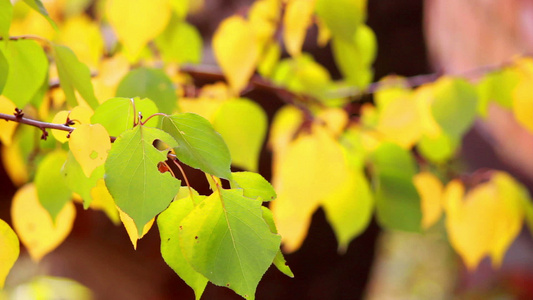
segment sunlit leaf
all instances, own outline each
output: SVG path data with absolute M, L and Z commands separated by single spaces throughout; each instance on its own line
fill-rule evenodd
M 413 178 L 413 182 L 420 196 L 422 213 L 422 228 L 427 229 L 436 223 L 440 219 L 443 210 L 442 197 L 443 190 L 444 188 L 441 181 L 434 175 L 428 172 L 423 172 L 416 174 Z
M 118 85 L 121 80 L 130 70 L 129 62 L 125 56 L 120 54 L 117 54 L 112 57 L 102 59 L 99 68 L 97 76 L 93 80 L 93 84 L 96 96 L 100 103 L 101 103 L 115 96 Z
M 243 189 L 243 195 L 249 198 L 256 199 L 259 197 L 263 201 L 270 201 L 276 199 L 276 193 L 274 189 L 271 184 L 258 173 L 248 172 L 233 172 L 232 175 L 232 181 L 237 184 L 237 188 Z
M 132 244 L 135 250 L 137 247 L 137 241 L 143 237 L 151 228 L 155 220 L 155 218 L 150 219 L 143 227 L 142 232 L 138 230 L 134 221 L 129 215 L 125 213 L 117 206 L 116 208 L 118 211 L 120 219 L 124 226 Z
M 232 164 L 247 170 L 253 171 L 257 171 L 259 159 L 259 155 L 265 138 L 267 127 L 267 117 L 265 113 L 259 105 L 247 99 L 241 98 L 224 102 L 215 115 L 212 123 L 215 130 L 221 134 L 231 153 Z
M 416 100 L 409 94 L 405 94 L 398 98 L 390 99 L 385 106 L 379 107 L 379 118 L 376 130 L 382 135 L 383 140 L 391 141 L 401 146 L 406 149 L 410 149 L 418 140 L 420 138 L 422 129 L 420 125 L 421 121 Z
M 311 132 L 302 132 L 295 140 L 290 143 L 282 156 L 274 162 L 273 170 L 275 171 L 272 181 L 279 197 L 271 203 L 271 207 L 277 227 L 283 239 L 285 251 L 292 252 L 298 249 L 305 238 L 311 217 L 322 201 L 333 192 L 340 188 L 348 174 L 346 163 L 340 144 L 336 141 L 326 129 L 318 125 L 313 125 Z
M 79 60 L 93 68 L 97 67 L 98 63 L 102 56 L 104 49 L 104 42 L 98 24 L 94 22 L 87 16 L 82 14 L 78 16 L 67 18 L 61 27 L 62 27 L 59 38 L 59 42 L 70 48 L 75 53 Z
M 148 98 L 154 102 L 161 112 L 169 114 L 173 113 L 177 104 L 177 97 L 171 80 L 162 70 L 151 68 L 142 67 L 131 71 L 123 78 L 118 87 L 116 93 L 116 97 L 125 97 L 134 98 L 132 97 Z M 149 115 L 143 115 L 145 118 Z
M 463 79 L 454 79 L 447 77 L 443 77 L 433 84 L 434 98 L 431 105 L 431 110 L 436 122 L 437 122 L 443 131 L 451 137 L 459 140 L 465 132 L 469 129 L 473 122 L 476 115 L 477 101 L 477 96 L 476 91 L 472 85 Z
M 4 146 L 10 146 L 12 141 L 13 134 L 17 126 L 17 122 L 0 122 L 0 140 Z M 9 114 L 14 113 L 16 107 L 14 103 L 1 94 L 0 97 L 0 113 Z
M 98 179 L 96 186 L 92 188 L 90 194 L 92 201 L 90 204 L 90 208 L 103 210 L 110 219 L 117 226 L 121 221 L 119 216 L 119 212 L 116 206 L 112 197 L 106 187 L 105 182 L 102 175 L 102 178 Z M 98 169 L 91 176 L 95 176 Z
M 91 118 L 91 122 L 101 124 L 106 128 L 110 136 L 118 136 L 128 129 L 134 128 L 134 120 L 137 120 L 137 114 L 141 113 L 146 118 L 149 116 L 158 112 L 157 106 L 149 99 L 129 98 L 122 98 L 119 97 L 110 99 L 103 103 L 95 110 L 94 114 Z M 155 119 L 151 119 L 145 124 L 148 126 L 155 126 L 157 123 Z
M 22 40 L 18 41 L 5 43 L 0 43 L 0 47 L 9 65 L 6 82 L 2 93 L 13 102 L 17 107 L 22 109 L 32 98 L 37 92 L 45 80 L 48 69 L 48 60 L 42 48 L 37 42 L 30 40 Z
M 432 162 L 439 163 L 445 162 L 451 158 L 455 153 L 460 143 L 460 141 L 456 139 L 452 139 L 444 133 L 440 133 L 439 135 L 433 138 L 426 135 L 424 135 L 420 138 L 417 149 L 419 150 L 422 156 Z
M 40 261 L 42 257 L 52 251 L 63 242 L 70 232 L 75 218 L 76 212 L 73 202 L 68 202 L 57 215 L 55 222 L 53 222 L 48 211 L 42 207 L 37 197 L 37 191 L 34 185 L 31 183 L 20 188 L 15 194 L 12 202 L 11 211 L 11 217 L 13 221 L 13 226 L 22 243 L 27 248 L 31 258 L 35 261 Z
M 317 0 L 316 7 L 316 12 L 326 24 L 331 31 L 332 35 L 337 36 L 345 40 L 350 40 L 353 38 L 358 26 L 366 19 L 366 0 Z
M 4 286 L 5 280 L 15 262 L 18 258 L 20 250 L 19 245 L 19 240 L 16 234 L 6 222 L 0 219 L 0 245 L 3 245 L 0 248 L 0 291 Z
M 302 46 L 306 35 L 307 29 L 311 24 L 315 1 L 303 0 L 292 0 L 287 3 L 285 10 L 283 22 L 284 25 L 283 30 L 283 39 L 288 53 L 293 56 L 298 56 L 301 52 Z
M 0 52 L 0 96 L 2 93 L 4 88 L 7 81 L 8 76 L 9 72 L 9 64 L 5 56 L 1 50 Z
M 55 22 L 51 19 L 46 9 L 41 1 L 42 0 L 23 0 L 26 4 L 36 11 L 48 20 L 48 21 L 53 28 L 57 30 L 57 26 Z
M 49 212 L 53 221 L 55 221 L 64 206 L 70 202 L 71 198 L 71 193 L 61 172 L 62 167 L 67 159 L 67 153 L 62 150 L 57 150 L 46 155 L 45 157 L 38 166 L 35 177 L 35 186 L 40 204 Z
M 488 113 L 488 108 L 490 103 L 493 102 L 497 103 L 501 106 L 507 108 L 511 108 L 513 103 L 512 92 L 517 85 L 520 78 L 516 70 L 510 68 L 507 68 L 484 75 L 483 77 L 477 85 L 477 89 L 479 97 L 477 111 L 481 116 L 486 117 Z
M 162 118 L 162 124 L 161 128 L 172 136 L 177 142 L 179 146 L 174 149 L 178 159 L 188 165 L 218 177 L 229 179 L 231 176 L 230 170 L 231 158 L 229 150 L 221 136 L 213 128 L 209 121 L 196 114 L 190 113 L 183 113 Z
M 62 168 L 62 173 L 65 179 L 65 183 L 71 191 L 76 193 L 82 198 L 83 202 L 84 209 L 86 209 L 91 205 L 93 200 L 92 193 L 92 189 L 96 186 L 98 181 L 104 177 L 104 167 L 105 166 L 101 165 L 95 169 L 89 177 L 87 177 L 82 168 L 82 167 L 71 152 L 69 152 L 67 159 L 65 163 Z
M 246 87 L 249 79 L 252 75 L 257 63 L 259 56 L 259 50 L 254 32 L 245 19 L 239 16 L 233 16 L 224 20 L 219 26 L 214 34 L 212 41 L 213 49 L 215 57 L 225 76 L 234 94 L 236 94 Z
M 371 158 L 374 168 L 374 177 L 376 187 L 376 191 L 375 195 L 378 221 L 385 228 L 416 232 L 420 231 L 422 218 L 419 195 L 412 181 L 413 176 L 416 174 L 416 168 L 415 161 L 410 152 L 392 143 L 383 143 L 371 154 Z
M 187 190 L 184 198 L 178 195 L 166 210 L 161 213 L 157 219 L 157 224 L 159 229 L 161 241 L 161 253 L 165 261 L 178 275 L 182 279 L 193 289 L 197 300 L 199 300 L 207 284 L 208 280 L 201 274 L 194 270 L 185 257 L 181 249 L 179 238 L 180 225 L 182 221 L 194 208 L 195 204 L 188 193 L 188 188 L 181 188 Z M 196 192 L 193 195 L 199 203 L 206 196 L 199 196 Z
M 322 201 L 322 205 L 325 211 L 327 219 L 334 231 L 339 245 L 339 251 L 345 252 L 351 240 L 358 236 L 367 228 L 373 214 L 374 203 L 369 184 L 362 171 L 357 171 L 351 170 L 341 186 L 330 194 Z
M 273 154 L 273 159 L 276 160 L 284 154 L 288 146 L 293 139 L 299 127 L 303 121 L 303 112 L 294 106 L 286 105 L 277 111 L 271 126 L 270 129 L 270 134 L 268 143 L 272 150 Z
M 281 250 L 278 250 L 278 251 L 275 258 L 274 257 L 274 262 L 273 262 L 277 269 L 283 273 L 284 274 L 292 278 L 294 277 L 294 275 L 292 271 L 289 266 L 288 266 Z M 262 205 L 262 214 L 263 218 L 268 225 L 272 233 L 278 233 L 274 221 L 272 212 L 266 207 Z
M 182 220 L 179 236 L 183 254 L 195 270 L 202 274 L 213 283 L 220 286 L 226 286 L 247 299 L 255 299 L 255 292 L 257 285 L 261 278 L 273 261 L 279 249 L 280 239 L 279 235 L 272 233 L 262 216 L 261 201 L 249 199 L 242 195 L 242 191 L 234 190 L 222 190 L 214 193 L 198 205 Z
M 316 117 L 324 122 L 326 127 L 335 136 L 339 136 L 343 132 L 345 128 L 348 123 L 348 115 L 345 110 L 338 108 L 328 108 L 320 111 L 316 116 Z
M 69 147 L 74 156 L 81 166 L 86 177 L 90 177 L 92 173 L 98 166 L 103 165 L 111 148 L 111 144 L 109 135 L 104 127 L 99 124 L 92 125 L 84 124 L 77 127 L 71 134 L 69 141 Z
M 195 27 L 188 23 L 180 20 L 172 20 L 165 30 L 155 41 L 161 52 L 164 61 L 169 62 L 176 62 L 180 64 L 187 63 L 198 63 L 201 61 L 203 44 L 201 36 L 199 32 Z
M 271 42 L 265 46 L 265 48 L 262 54 L 258 63 L 258 68 L 257 66 L 258 73 L 267 78 L 270 77 L 273 71 L 281 56 L 281 48 L 278 43 Z
M 128 0 L 107 0 L 105 6 L 105 12 L 108 20 L 115 31 L 116 35 L 127 51 L 130 60 L 135 61 L 137 60 L 142 50 L 148 42 L 156 37 L 163 31 L 171 17 L 171 13 L 168 0 L 138 0 L 133 3 Z
M 68 119 L 69 120 L 74 122 L 74 127 L 84 124 L 85 125 L 92 123 L 90 121 L 93 112 L 90 108 L 83 106 L 77 106 L 68 111 L 64 110 L 60 111 L 56 114 L 52 120 L 52 123 L 59 124 L 66 124 Z M 71 134 L 70 133 L 62 130 L 53 130 L 52 128 L 51 132 L 55 139 L 63 144 L 69 140 L 68 136 Z
M 11 23 L 13 15 L 13 7 L 11 1 L 0 1 L 0 37 L 7 37 L 9 34 L 9 30 Z M 0 93 L 1 91 L 1 85 L 0 83 Z
M 177 142 L 168 134 L 158 129 L 139 125 L 122 133 L 113 144 L 105 164 L 105 183 L 117 206 L 134 220 L 139 235 L 142 236 L 143 229 L 146 224 L 169 205 L 179 189 L 180 181 L 172 177 L 170 173 L 160 173 L 157 166 L 159 162 L 166 160 L 166 151 L 160 151 L 153 146 L 154 140 L 160 140 L 171 147 L 178 147 Z
M 78 105 L 78 101 L 76 98 L 75 92 L 76 90 L 93 110 L 99 105 L 98 100 L 96 99 L 91 81 L 91 75 L 87 66 L 78 60 L 78 59 L 72 50 L 65 46 L 53 44 L 53 53 L 59 76 L 61 88 L 63 89 L 68 103 L 72 108 Z

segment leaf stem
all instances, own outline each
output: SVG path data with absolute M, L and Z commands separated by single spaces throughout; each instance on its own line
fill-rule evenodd
M 187 176 L 186 175 L 183 168 L 182 167 L 178 162 L 178 160 L 175 154 L 170 153 L 166 156 L 169 156 L 174 164 L 178 167 L 184 179 L 189 190 L 190 196 L 194 203 L 193 197 L 194 193 L 193 195 L 192 189 Z
M 151 115 L 145 120 L 144 121 L 143 123 L 141 120 L 141 125 L 145 125 L 150 119 L 156 116 L 168 116 L 167 114 L 163 113 L 155 113 Z

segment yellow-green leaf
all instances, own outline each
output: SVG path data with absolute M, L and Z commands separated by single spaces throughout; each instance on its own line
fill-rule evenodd
M 109 135 L 104 127 L 99 124 L 91 125 L 85 124 L 77 127 L 71 134 L 69 141 L 69 146 L 74 156 L 83 169 L 84 174 L 88 177 L 90 177 L 92 173 L 98 166 L 103 165 L 107 157 L 108 152 L 111 148 L 111 144 Z
M 0 248 L 0 291 L 4 286 L 5 280 L 15 262 L 18 258 L 20 250 L 19 247 L 19 240 L 16 234 L 6 222 L 0 219 L 0 245 L 2 245 Z
M 312 24 L 312 18 L 315 2 L 314 0 L 292 0 L 287 3 L 283 21 L 284 26 L 283 29 L 283 38 L 287 51 L 292 56 L 298 56 L 301 52 L 303 43 L 306 35 L 307 29 Z

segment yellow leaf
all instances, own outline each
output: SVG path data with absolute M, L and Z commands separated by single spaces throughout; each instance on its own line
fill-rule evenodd
M 277 27 L 277 23 L 279 22 L 279 18 L 281 6 L 280 0 L 260 0 L 254 2 L 251 7 L 248 14 L 249 21 L 253 29 L 261 49 L 262 49 L 267 42 L 272 39 Z
M 158 36 L 165 28 L 171 16 L 171 10 L 169 6 L 168 0 L 106 0 L 105 12 L 109 22 L 115 31 L 119 41 L 124 45 L 127 54 L 130 60 L 136 61 L 146 44 L 151 40 Z
M 90 124 L 90 119 L 93 113 L 91 109 L 85 106 L 76 106 L 70 111 L 63 110 L 58 112 L 53 118 L 52 123 L 59 124 L 65 124 L 67 121 L 67 119 L 73 121 L 74 123 L 73 127 L 77 127 L 81 124 Z M 52 134 L 56 140 L 64 144 L 68 139 L 69 132 L 58 130 L 51 130 Z
M 90 205 L 90 208 L 104 211 L 106 214 L 115 225 L 118 225 L 120 222 L 119 213 L 117 209 L 113 199 L 108 190 L 105 184 L 105 179 L 99 179 L 95 187 L 91 191 L 91 196 L 93 200 Z
M 513 110 L 515 117 L 521 125 L 525 127 L 529 131 L 533 134 L 533 95 L 531 92 L 533 85 L 533 59 L 522 59 L 519 66 L 520 74 L 522 75 L 520 80 L 513 92 Z
M 99 124 L 92 125 L 86 124 L 82 124 L 75 129 L 71 134 L 69 141 L 69 148 L 80 165 L 84 173 L 88 177 L 90 177 L 92 173 L 96 168 L 104 163 L 111 148 L 111 144 L 109 135 L 104 127 Z
M 138 235 L 138 231 L 136 226 L 133 220 L 117 206 L 116 207 L 117 211 L 118 210 L 120 218 L 126 230 L 135 250 L 136 250 L 137 245 L 137 241 L 143 237 L 151 228 L 154 222 L 155 218 L 152 219 L 144 226 L 142 235 L 140 236 Z
M 0 123 L 0 141 L 6 146 L 10 146 L 12 141 L 12 137 L 17 125 L 17 122 L 11 122 L 2 120 Z M 13 114 L 16 107 L 14 103 L 4 96 L 0 94 L 0 113 L 9 114 Z
M 214 34 L 212 42 L 214 54 L 218 63 L 227 79 L 232 91 L 235 95 L 245 88 L 249 79 L 252 75 L 256 66 L 259 56 L 259 47 L 253 29 L 246 20 L 239 16 L 233 16 L 224 20 L 219 26 Z
M 20 186 L 28 181 L 29 177 L 26 163 L 23 158 L 21 151 L 20 144 L 21 141 L 15 137 L 14 142 L 9 146 L 2 146 L 2 154 L 1 156 L 4 167 L 11 180 L 15 186 Z
M 325 123 L 325 127 L 331 132 L 333 136 L 337 137 L 343 132 L 345 128 L 348 123 L 348 115 L 344 109 L 338 108 L 328 108 L 322 110 L 317 114 L 317 118 L 321 120 Z
M 37 197 L 37 192 L 33 183 L 29 183 L 20 188 L 15 194 L 12 202 L 11 213 L 14 228 L 18 235 L 21 241 L 27 249 L 31 257 L 35 261 L 40 261 L 42 257 L 52 251 L 63 242 L 70 232 L 75 218 L 76 212 L 73 202 L 68 202 L 58 214 L 54 225 L 48 211 L 42 207 Z
M 435 120 L 431 111 L 431 103 L 434 98 L 433 96 L 434 92 L 430 85 L 425 85 L 427 86 L 422 86 L 416 89 L 413 95 L 417 104 L 420 120 L 421 129 L 424 134 L 431 138 L 437 138 L 442 134 L 442 130 L 438 124 Z
M 428 229 L 440 219 L 443 209 L 442 200 L 443 186 L 440 180 L 434 175 L 428 172 L 421 172 L 413 177 L 413 182 L 421 198 L 422 220 L 422 226 L 424 229 Z
M 3 289 L 6 278 L 17 259 L 20 251 L 19 246 L 19 241 L 17 236 L 15 233 L 7 223 L 0 219 L 0 280 L 0 290 Z
M 325 47 L 331 38 L 331 32 L 327 26 L 321 18 L 317 17 L 316 22 L 318 28 L 317 45 L 321 47 Z
M 91 21 L 91 19 L 85 15 L 81 15 L 67 18 L 61 29 L 59 39 L 60 42 L 72 49 L 80 61 L 92 68 L 96 67 L 103 53 L 104 47 L 104 43 L 100 31 L 100 29 L 97 23 Z
M 188 112 L 195 113 L 199 115 L 212 122 L 214 119 L 215 114 L 223 103 L 224 102 L 217 99 L 205 98 L 182 98 L 178 101 L 182 112 Z
M 340 144 L 320 125 L 314 124 L 309 132 L 304 132 L 288 145 L 286 151 L 278 160 L 274 161 L 274 171 L 273 182 L 278 193 L 278 198 L 272 202 L 272 210 L 275 221 L 284 243 L 284 249 L 289 252 L 297 250 L 301 245 L 306 234 L 308 225 L 312 214 L 323 200 L 331 193 L 340 187 L 348 175 L 345 159 Z
M 128 60 L 125 56 L 120 54 L 117 54 L 112 57 L 105 59 L 101 62 L 99 69 L 98 76 L 93 79 L 93 84 L 96 98 L 102 103 L 107 100 L 115 96 L 116 90 L 119 83 L 124 76 L 128 73 L 130 68 Z
M 288 53 L 292 56 L 297 56 L 301 54 L 302 46 L 306 36 L 307 28 L 311 25 L 315 2 L 314 0 L 292 0 L 287 3 L 283 21 L 284 26 L 283 33 L 283 39 Z

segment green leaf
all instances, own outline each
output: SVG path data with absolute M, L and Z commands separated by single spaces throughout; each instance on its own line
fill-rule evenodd
M 223 190 L 215 192 L 194 208 L 188 216 L 183 219 L 179 236 L 183 254 L 196 271 L 202 274 L 214 284 L 228 287 L 247 299 L 254 299 L 256 287 L 261 278 L 273 261 L 279 249 L 280 243 L 280 236 L 272 232 L 262 216 L 261 201 L 249 199 L 242 195 L 242 191 L 236 190 Z
M 116 92 L 116 97 L 134 97 L 149 98 L 156 104 L 159 109 L 159 111 L 168 114 L 172 114 L 176 108 L 177 102 L 177 97 L 172 82 L 168 76 L 160 69 L 141 67 L 129 72 L 120 82 Z
M 265 138 L 267 127 L 267 117 L 265 113 L 259 105 L 247 99 L 242 98 L 224 102 L 215 115 L 213 122 L 213 126 L 217 132 L 221 134 L 230 151 L 233 164 L 244 169 L 257 172 L 259 156 Z
M 193 113 L 183 113 L 162 118 L 162 124 L 161 128 L 175 138 L 179 146 L 174 149 L 179 160 L 192 167 L 197 168 L 205 172 L 219 177 L 228 179 L 232 177 L 230 171 L 231 159 L 230 152 L 223 139 L 213 128 L 211 124 L 205 118 Z
M 35 184 L 39 201 L 42 205 L 50 214 L 53 221 L 55 219 L 66 203 L 68 203 L 71 199 L 72 194 L 66 183 L 61 171 L 63 165 L 67 158 L 67 153 L 62 150 L 56 150 L 46 155 L 39 165 L 36 171 Z
M 412 181 L 412 177 L 416 174 L 416 166 L 415 161 L 410 152 L 393 143 L 383 143 L 371 154 L 371 158 L 374 168 L 374 177 L 376 189 L 375 196 L 378 222 L 385 228 L 416 232 L 420 232 L 421 220 L 421 214 L 420 199 L 417 191 Z
M 513 102 L 513 91 L 520 81 L 519 73 L 513 69 L 507 68 L 492 73 L 486 74 L 478 84 L 477 87 L 479 98 L 477 110 L 481 116 L 486 117 L 488 112 L 488 104 L 493 101 L 506 108 L 512 108 Z
M 50 17 L 46 9 L 40 0 L 23 0 L 26 4 L 46 18 L 52 27 L 56 30 L 58 30 L 58 28 L 56 24 Z
M 117 206 L 134 220 L 140 236 L 142 235 L 144 225 L 162 211 L 166 209 L 180 188 L 180 181 L 175 178 L 168 172 L 162 173 L 157 168 L 158 163 L 166 160 L 166 151 L 160 151 L 153 146 L 154 140 L 160 140 L 171 147 L 176 147 L 177 143 L 172 137 L 163 131 L 155 128 L 151 128 L 139 125 L 122 133 L 113 144 L 105 164 L 105 183 Z
M 434 98 L 431 107 L 431 111 L 436 121 L 440 126 L 451 138 L 460 139 L 465 132 L 470 128 L 476 116 L 477 100 L 477 96 L 475 88 L 469 83 L 462 79 L 442 78 L 434 84 Z
M 5 280 L 11 269 L 15 263 L 19 256 L 20 252 L 19 240 L 16 234 L 6 222 L 0 219 L 0 245 L 3 245 L 0 248 L 0 289 L 1 291 L 4 287 Z
M 99 104 L 97 99 L 96 99 L 91 81 L 91 75 L 88 67 L 79 60 L 71 49 L 65 46 L 53 44 L 53 53 L 57 67 L 61 87 L 65 94 L 68 104 L 72 107 L 78 106 L 78 102 L 74 91 L 77 90 L 81 96 L 93 110 L 97 108 Z
M 322 19 L 333 35 L 348 41 L 352 39 L 358 26 L 366 19 L 366 0 L 317 0 L 316 5 L 316 14 Z
M 283 273 L 284 274 L 292 278 L 294 278 L 294 274 L 290 268 L 287 264 L 285 259 L 281 251 L 279 249 L 273 262 L 277 269 Z M 268 225 L 272 233 L 276 233 L 277 235 L 277 229 L 275 225 L 272 212 L 266 207 L 262 206 L 262 214 L 263 218 Z
M 417 148 L 422 156 L 428 160 L 435 163 L 443 163 L 450 159 L 456 153 L 457 149 L 460 144 L 460 141 L 456 139 L 455 140 L 443 133 L 438 136 L 433 138 L 423 134 L 418 143 Z
M 86 177 L 80 165 L 71 152 L 69 151 L 67 159 L 62 169 L 62 173 L 65 179 L 66 184 L 71 191 L 76 193 L 80 195 L 83 200 L 84 209 L 88 209 L 93 199 L 91 195 L 91 190 L 96 186 L 99 179 L 104 178 L 104 166 L 102 165 L 96 168 L 92 173 L 90 177 Z
M 9 72 L 9 65 L 7 60 L 4 55 L 2 51 L 0 51 L 0 93 L 1 95 L 7 80 Z
M 371 66 L 375 58 L 376 52 L 376 39 L 372 30 L 365 25 L 361 25 L 352 39 L 348 41 L 340 38 L 334 37 L 332 40 L 332 50 L 336 64 L 346 79 L 346 81 L 355 85 L 358 87 L 363 88 L 371 82 L 373 77 L 373 72 Z
M 185 258 L 181 250 L 179 239 L 179 229 L 181 221 L 194 209 L 193 199 L 191 199 L 188 188 L 182 187 L 179 194 L 166 210 L 161 213 L 157 219 L 157 224 L 159 229 L 161 242 L 161 253 L 164 260 L 178 275 L 182 279 L 193 289 L 197 300 L 199 300 L 207 284 L 208 280 L 201 274 L 194 270 Z M 193 195 L 196 201 L 201 201 L 206 196 L 200 196 L 195 192 Z M 185 197 L 179 197 L 183 190 Z
M 134 128 L 133 127 L 134 118 L 140 113 L 144 116 L 145 119 L 152 114 L 158 113 L 157 106 L 149 99 L 141 99 L 137 97 L 133 99 L 127 98 L 115 97 L 107 100 L 98 107 L 91 118 L 91 123 L 103 125 L 111 136 L 118 136 L 128 129 Z M 157 123 L 157 120 L 152 117 L 145 125 L 154 127 Z
M 203 44 L 201 36 L 198 30 L 193 26 L 184 21 L 173 18 L 165 30 L 155 41 L 161 53 L 162 57 L 165 62 L 176 62 L 180 64 L 189 63 L 199 63 L 201 60 Z
M 12 5 L 10 0 L 0 0 L 0 37 L 8 38 L 9 34 L 9 30 L 11 23 L 13 15 L 13 5 Z
M 367 228 L 373 214 L 374 202 L 371 190 L 368 182 L 362 170 L 349 172 L 349 183 L 344 185 L 340 188 L 326 197 L 321 203 L 325 211 L 327 219 L 334 231 L 339 245 L 339 252 L 345 252 L 350 242 Z
M 189 10 L 191 0 L 170 0 L 170 4 L 178 18 L 183 19 L 185 18 Z
M 261 198 L 261 201 L 269 201 L 274 200 L 277 196 L 275 191 L 271 184 L 258 173 L 250 172 L 232 172 L 232 182 L 237 184 L 237 188 L 243 189 L 243 196 L 254 199 Z
M 9 69 L 6 82 L 2 93 L 8 98 L 19 108 L 23 108 L 32 98 L 37 92 L 45 80 L 48 72 L 48 60 L 42 48 L 37 42 L 30 40 L 21 40 L 7 43 L 2 43 L 0 47 L 4 50 L 4 54 L 9 64 Z

